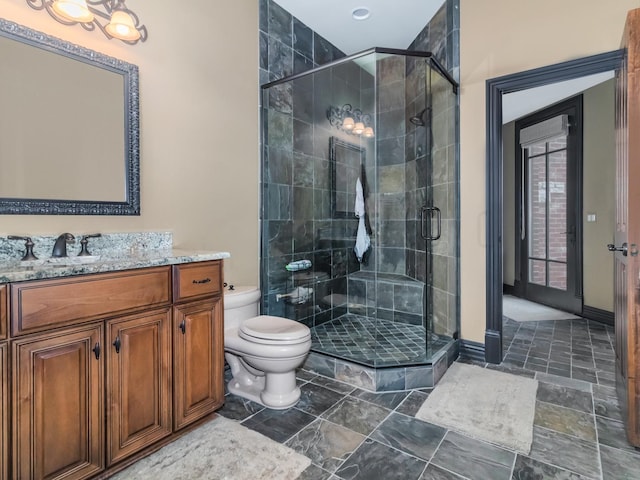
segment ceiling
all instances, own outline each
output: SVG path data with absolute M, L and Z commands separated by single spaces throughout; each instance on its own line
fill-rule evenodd
M 406 49 L 442 6 L 446 0 L 273 0 L 278 4 L 313 30 L 328 40 L 348 55 L 374 47 Z M 612 77 L 612 72 L 545 86 L 504 95 L 503 102 L 503 122 L 506 123 L 581 92 Z M 363 7 L 369 8 L 370 14 L 366 20 L 355 20 L 352 14 L 354 10 Z
M 573 80 L 559 82 L 503 95 L 503 124 L 505 124 L 539 110 L 547 106 L 571 97 L 592 87 L 608 80 L 614 77 L 614 72 L 611 71 L 578 78 Z
M 443 4 L 445 0 L 273 0 L 278 4 L 313 30 L 331 42 L 348 55 L 374 47 L 381 47 L 407 49 L 416 36 L 420 33 Z M 370 10 L 370 16 L 365 20 L 355 20 L 352 15 L 353 9 L 365 7 Z

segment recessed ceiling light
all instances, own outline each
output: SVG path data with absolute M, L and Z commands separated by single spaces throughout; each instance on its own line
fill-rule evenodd
M 357 7 L 352 11 L 352 15 L 353 19 L 358 20 L 365 20 L 369 18 L 371 13 L 370 12 L 369 8 L 365 7 Z

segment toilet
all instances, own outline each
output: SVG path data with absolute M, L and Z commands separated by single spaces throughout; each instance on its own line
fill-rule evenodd
M 281 317 L 258 315 L 259 309 L 260 290 L 256 287 L 239 286 L 224 290 L 224 340 L 225 358 L 230 367 L 233 377 L 227 384 L 229 392 L 272 409 L 286 409 L 296 404 L 300 397 L 300 390 L 296 383 L 295 371 L 305 360 L 311 347 L 311 335 L 308 327 L 298 322 Z

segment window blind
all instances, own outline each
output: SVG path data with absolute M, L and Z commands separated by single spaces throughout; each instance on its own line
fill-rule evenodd
M 523 149 L 535 144 L 548 141 L 559 136 L 564 136 L 568 135 L 569 127 L 568 115 L 563 114 L 538 123 L 522 129 L 520 131 L 520 143 Z

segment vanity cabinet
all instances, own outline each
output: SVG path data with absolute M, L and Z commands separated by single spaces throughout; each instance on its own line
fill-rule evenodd
M 174 428 L 179 429 L 216 410 L 222 405 L 224 397 L 223 377 L 224 365 L 223 315 L 222 294 L 222 270 L 219 262 L 207 262 L 202 264 L 193 264 L 174 266 L 174 306 L 173 310 L 174 392 Z
M 9 378 L 11 390 L 9 399 L 2 397 L 2 421 L 8 411 L 12 412 L 11 434 L 7 443 L 3 443 L 3 457 L 10 451 L 11 471 L 0 478 L 61 479 L 87 479 L 97 476 L 101 478 L 172 440 L 178 430 L 213 412 L 221 406 L 224 398 L 222 261 L 204 262 L 13 283 L 5 293 L 11 300 L 7 341 L 0 341 L 0 363 L 5 373 L 2 378 L 5 395 Z M 7 376 L 6 364 L 11 360 L 11 375 Z
M 102 323 L 93 323 L 85 326 L 20 338 L 12 343 L 13 369 L 13 430 L 12 434 L 13 454 L 13 479 L 67 478 L 72 479 L 86 478 L 104 469 L 104 364 L 102 360 L 104 329 Z
M 106 370 L 107 374 L 107 467 L 171 434 L 172 430 L 171 417 L 171 314 L 170 309 L 166 309 L 121 318 L 107 322 Z
M 219 299 L 196 302 L 192 302 L 174 307 L 174 371 L 175 377 L 174 400 L 174 426 L 178 430 L 222 406 L 224 395 L 223 380 L 222 376 L 224 368 L 223 350 L 222 301 Z

